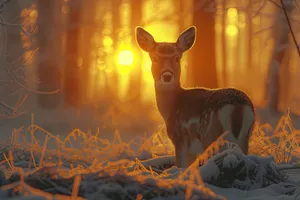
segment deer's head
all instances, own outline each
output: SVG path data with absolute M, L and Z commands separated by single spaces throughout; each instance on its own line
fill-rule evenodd
M 157 42 L 154 40 L 153 36 L 141 27 L 136 27 L 136 38 L 137 42 L 141 49 L 149 53 L 152 63 L 151 71 L 155 82 L 155 87 L 168 90 L 176 89 L 180 84 L 180 76 L 181 72 L 180 63 L 183 52 L 187 51 L 192 47 L 195 42 L 196 34 L 196 27 L 192 26 L 186 30 L 180 35 L 175 43 Z

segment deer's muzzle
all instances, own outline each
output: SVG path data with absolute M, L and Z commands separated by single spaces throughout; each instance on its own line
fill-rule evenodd
M 174 80 L 174 76 L 173 72 L 172 72 L 168 70 L 169 71 L 166 71 L 162 72 L 160 77 L 160 81 L 164 83 L 170 83 Z

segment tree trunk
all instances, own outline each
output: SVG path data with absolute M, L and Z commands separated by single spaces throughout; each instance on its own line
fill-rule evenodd
M 61 12 L 57 12 L 58 9 L 60 11 L 59 6 L 60 5 L 58 0 L 53 1 L 38 1 L 38 27 L 39 25 L 38 37 L 39 55 L 37 65 L 37 72 L 40 83 L 36 86 L 38 91 L 53 91 L 61 88 L 61 62 L 59 58 L 60 54 L 61 46 L 60 33 L 59 26 L 55 26 L 57 17 Z M 55 108 L 59 106 L 60 102 L 61 93 L 51 94 L 52 95 L 44 94 L 37 94 L 37 100 L 39 105 L 44 108 Z
M 289 93 L 288 66 L 284 64 L 283 59 L 284 61 L 284 55 L 287 49 L 287 45 L 289 40 L 289 28 L 283 11 L 279 10 L 277 17 L 274 21 L 275 24 L 273 30 L 274 37 L 275 43 L 272 58 L 269 69 L 269 75 L 267 85 L 267 92 L 269 97 L 268 108 L 270 112 L 275 114 L 279 112 L 279 106 L 280 100 L 288 97 Z M 289 15 L 292 9 L 292 4 L 285 3 L 287 9 L 286 11 Z M 279 98 L 282 96 L 281 92 L 283 92 L 284 98 Z
M 121 0 L 112 0 L 112 7 L 113 25 L 113 31 L 112 35 L 113 39 L 113 52 L 115 56 L 117 53 L 119 42 L 120 24 L 120 10 Z M 114 68 L 112 74 L 113 72 L 112 78 L 114 83 L 110 88 L 112 98 L 117 98 L 119 99 L 118 93 L 119 91 L 119 86 L 118 88 L 119 82 L 118 73 L 116 70 L 117 67 L 115 61 L 113 65 Z
M 193 12 L 191 12 L 191 8 L 193 8 L 193 0 L 178 0 L 177 3 L 176 7 L 176 11 L 178 14 L 179 34 L 185 30 L 190 26 L 193 25 Z M 193 77 L 193 67 L 189 64 L 193 62 L 192 54 L 188 53 L 183 56 L 182 61 L 185 59 L 185 62 L 183 62 L 181 68 L 182 68 L 181 75 L 181 83 L 183 87 L 193 87 L 193 82 L 190 77 Z
M 222 22 L 222 62 L 223 72 L 222 76 L 223 81 L 222 85 L 227 88 L 228 84 L 227 78 L 228 80 L 227 73 L 227 68 L 226 57 L 227 59 L 226 47 L 227 43 L 226 42 L 226 1 L 222 1 L 222 10 L 223 8 L 222 15 L 223 13 Z
M 80 49 L 80 54 L 82 58 L 82 59 L 81 74 L 80 73 L 81 78 L 81 82 L 80 87 L 82 88 L 81 93 L 81 103 L 87 102 L 88 100 L 86 97 L 88 96 L 89 86 L 89 79 L 93 78 L 94 77 L 90 77 L 91 59 L 91 52 L 93 47 L 92 42 L 91 40 L 95 32 L 98 27 L 91 25 L 84 25 L 81 29 L 82 35 L 82 39 L 80 43 L 81 48 Z M 95 16 L 96 14 L 97 1 L 95 0 L 89 0 L 88 3 L 84 3 L 84 10 L 85 12 L 83 17 L 84 19 L 84 23 L 82 24 L 96 24 Z
M 68 22 L 72 25 L 67 31 L 66 52 L 67 56 L 65 66 L 64 75 L 65 97 L 65 101 L 66 105 L 79 106 L 81 99 L 81 92 L 80 81 L 81 83 L 80 74 L 80 67 L 78 66 L 79 50 L 78 46 L 80 37 L 80 26 L 82 7 L 81 9 L 82 2 L 81 0 L 77 0 L 70 5 L 69 18 Z
M 19 94 L 15 92 L 21 88 L 13 84 L 2 84 L 2 81 L 6 82 L 15 79 L 19 81 L 22 84 L 26 85 L 27 87 L 35 89 L 36 88 L 29 84 L 30 80 L 30 75 L 32 74 L 31 67 L 25 70 L 22 69 L 27 67 L 23 61 L 25 59 L 19 59 L 25 52 L 22 46 L 22 40 L 20 36 L 20 29 L 12 26 L 1 26 L 0 43 L 0 92 L 0 101 L 6 104 L 11 106 L 15 105 L 18 101 L 19 95 L 11 95 L 14 93 Z M 20 17 L 21 9 L 25 7 L 30 7 L 30 4 L 25 4 L 24 2 L 14 1 L 5 2 L 1 1 L 0 5 L 4 6 L 1 9 L 1 15 L 5 21 L 9 22 L 13 22 L 17 24 L 22 24 L 22 17 Z M 16 69 L 20 68 L 19 72 L 14 72 L 15 78 L 10 76 L 12 69 Z M 15 63 L 12 65 L 8 64 L 7 61 Z M 24 78 L 20 77 L 24 74 Z M 24 79 L 28 79 L 25 82 Z M 9 71 L 6 69 L 11 69 Z
M 216 65 L 215 56 L 215 32 L 214 28 L 215 24 L 214 16 L 214 12 L 207 12 L 202 8 L 194 11 L 193 16 L 194 24 L 198 29 L 196 37 L 196 43 L 191 51 L 193 55 L 192 65 L 193 67 L 193 84 L 196 86 L 206 87 L 210 88 L 214 88 L 218 86 L 217 79 Z M 195 0 L 194 5 L 196 6 L 199 0 Z
M 131 20 L 132 40 L 132 49 L 134 53 L 133 71 L 131 72 L 130 83 L 129 91 L 130 99 L 133 99 L 135 103 L 140 103 L 141 93 L 141 85 L 142 67 L 141 62 L 142 54 L 135 40 L 135 29 L 136 27 L 141 25 L 142 13 L 142 1 L 136 1 L 132 0 L 131 3 Z
M 247 5 L 248 3 L 248 6 L 246 16 L 247 29 L 245 30 L 248 32 L 247 49 L 247 70 L 246 68 L 245 72 L 248 73 L 251 71 L 251 67 L 253 70 L 252 64 L 252 60 L 251 43 L 253 35 L 252 32 L 252 0 L 248 0 Z M 245 78 L 247 82 L 247 83 L 251 81 L 251 76 L 247 76 L 246 74 Z M 251 88 L 250 84 L 246 89 L 250 91 Z

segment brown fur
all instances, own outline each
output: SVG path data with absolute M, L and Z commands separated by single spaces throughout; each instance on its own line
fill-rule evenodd
M 241 106 L 248 105 L 255 113 L 254 107 L 249 97 L 243 92 L 239 90 L 232 88 L 225 88 L 212 90 L 203 88 L 191 89 L 183 89 L 183 87 L 178 95 L 177 99 L 173 99 L 169 103 L 173 108 L 171 107 L 172 113 L 166 124 L 170 132 L 168 131 L 169 136 L 173 142 L 179 145 L 183 139 L 182 137 L 189 134 L 194 135 L 191 137 L 198 137 L 199 139 L 204 141 L 204 148 L 208 147 L 212 143 L 211 139 L 206 138 L 204 134 L 207 132 L 207 127 L 209 122 L 208 119 L 204 119 L 207 112 L 216 112 L 225 105 L 230 104 L 237 106 L 235 111 L 232 113 L 233 133 L 237 138 L 241 127 L 243 117 L 241 117 L 242 111 L 240 110 Z M 202 121 L 202 126 L 198 127 L 191 127 L 190 131 L 180 126 L 180 122 L 189 120 L 192 117 L 199 117 L 199 121 Z M 216 114 L 213 119 L 214 121 L 213 131 L 211 132 L 216 132 L 216 137 L 208 137 L 211 138 L 216 138 L 220 136 L 220 132 L 225 132 L 220 123 Z M 177 127 L 177 130 L 170 131 L 173 129 L 170 127 Z M 187 133 L 183 134 L 181 133 L 182 131 Z
M 185 89 L 181 87 L 180 80 L 181 71 L 180 62 L 183 53 L 192 47 L 195 41 L 196 27 L 191 27 L 185 31 L 180 35 L 175 43 L 156 43 L 153 36 L 139 26 L 136 30 L 137 34 L 137 41 L 139 45 L 144 51 L 148 52 L 153 64 L 151 68 L 155 84 L 156 101 L 158 109 L 165 121 L 168 135 L 175 147 L 176 165 L 180 167 L 188 165 L 196 158 L 197 152 L 201 153 L 220 136 L 226 131 L 232 132 L 230 136 L 233 141 L 238 143 L 246 154 L 248 149 L 248 140 L 253 128 L 255 113 L 253 104 L 249 97 L 242 91 L 234 88 L 210 89 L 203 88 Z M 193 141 L 197 145 L 196 150 L 187 149 L 193 147 Z M 163 79 L 167 76 L 172 77 L 172 79 Z

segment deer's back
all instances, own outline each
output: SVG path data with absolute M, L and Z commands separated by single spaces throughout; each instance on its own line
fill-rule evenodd
M 170 132 L 176 135 L 169 135 L 171 139 L 176 143 L 176 141 L 180 143 L 184 136 L 192 137 L 196 137 L 202 140 L 208 134 L 214 134 L 214 136 L 211 135 L 209 141 L 207 141 L 208 145 L 210 143 L 226 130 L 223 123 L 224 119 L 229 117 L 225 116 L 223 120 L 221 115 L 224 109 L 233 108 L 230 112 L 231 119 L 233 128 L 238 130 L 234 130 L 238 135 L 242 127 L 245 107 L 248 107 L 252 115 L 250 120 L 254 122 L 254 107 L 250 99 L 243 91 L 232 88 L 217 89 L 211 90 L 203 88 L 193 89 L 183 90 L 180 94 L 178 99 L 176 108 L 167 123 L 167 129 L 169 126 Z
M 229 104 L 236 106 L 242 106 L 246 105 L 250 107 L 254 112 L 254 107 L 252 102 L 248 96 L 242 91 L 234 88 L 230 88 L 214 89 L 212 90 L 204 88 L 197 88 L 195 89 L 190 89 L 184 90 L 180 93 L 177 106 L 178 111 L 182 113 L 189 112 L 186 114 L 193 115 L 194 112 L 197 115 L 208 110 L 217 110 Z

